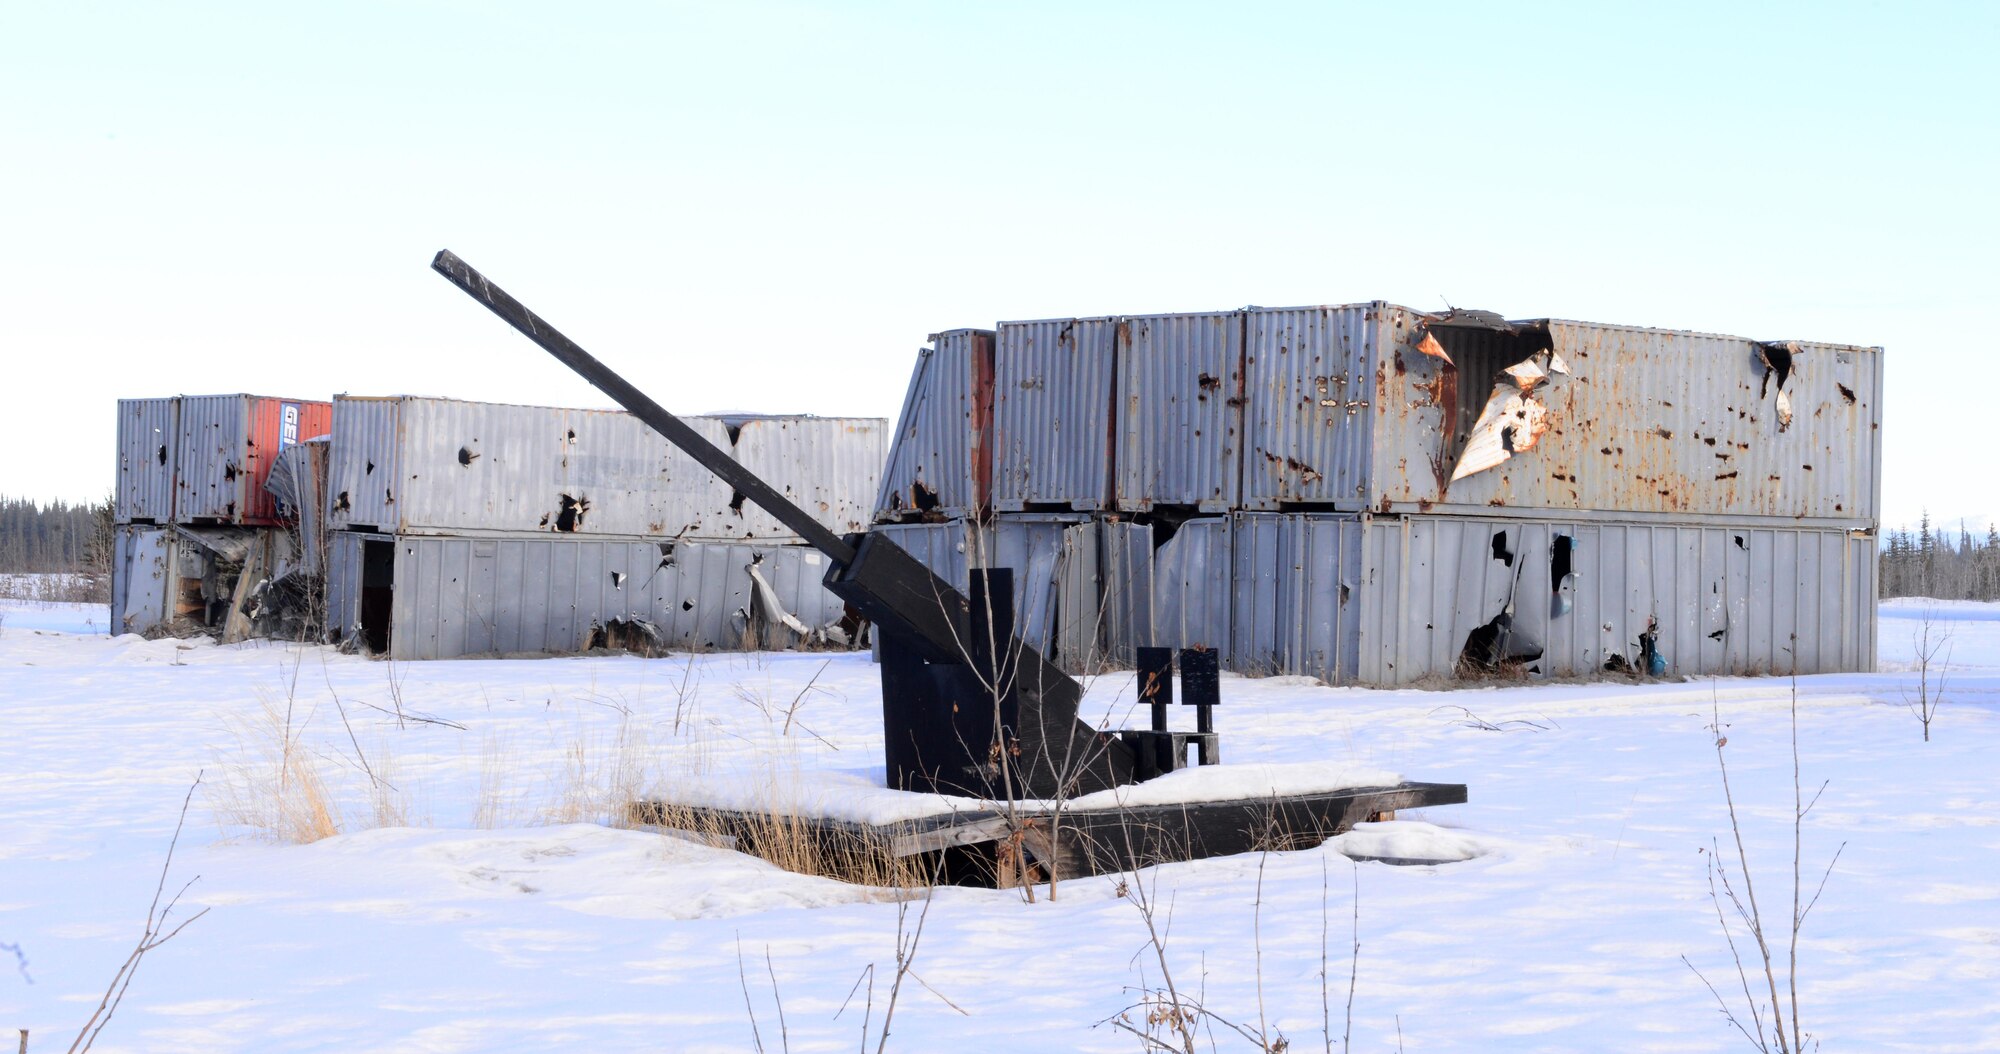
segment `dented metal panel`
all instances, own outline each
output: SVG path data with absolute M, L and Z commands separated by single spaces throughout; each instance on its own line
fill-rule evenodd
M 886 456 L 886 427 L 882 419 L 793 416 L 751 419 L 735 430 L 734 451 L 736 459 L 838 536 L 867 530 L 872 518 L 872 504 L 877 495 Z M 746 504 L 743 511 L 743 539 L 793 539 L 795 534 L 762 509 Z
M 1017 633 L 1025 643 L 1041 651 L 1066 672 L 1093 672 L 1102 664 L 1100 583 L 1101 577 L 1095 524 L 1084 516 L 1062 514 L 1017 514 L 997 517 L 988 530 L 974 537 L 991 539 L 980 548 L 973 566 L 1008 567 L 1014 569 Z
M 1759 344 L 1742 338 L 1561 321 L 1516 324 L 1510 328 L 1441 326 L 1398 329 L 1377 368 L 1382 385 L 1373 456 L 1372 506 L 1388 511 L 1527 509 L 1638 513 L 1683 519 L 1764 517 L 1829 525 L 1870 526 L 1878 516 L 1881 350 L 1797 342 Z M 1437 341 L 1450 360 L 1419 353 L 1426 336 Z
M 180 396 L 176 433 L 174 523 L 272 526 L 281 523 L 272 497 L 263 488 L 278 453 L 285 447 L 329 432 L 332 406 L 324 402 L 236 394 L 212 396 Z
M 339 644 L 353 640 L 359 631 L 362 578 L 363 541 L 370 536 L 345 531 L 328 533 L 325 581 L 325 599 L 327 607 L 324 620 L 329 642 Z
M 1387 326 L 1392 333 L 1410 324 L 1403 311 L 1378 304 L 1327 307 L 1255 309 L 1246 310 L 1245 408 L 1240 509 L 1274 510 L 1291 503 L 1315 503 L 1349 510 L 1363 507 L 1368 496 L 1369 452 L 1381 397 L 1374 374 L 1378 331 Z
M 170 615 L 169 604 L 174 594 L 177 580 L 175 537 L 172 527 L 143 525 L 117 525 L 113 531 L 112 596 L 109 612 L 112 634 L 143 633 L 165 624 Z
M 117 402 L 117 430 L 118 460 L 113 511 L 114 523 L 172 523 L 176 458 L 178 447 L 178 397 L 140 399 L 122 399 Z
M 1115 320 L 1108 318 L 1000 322 L 995 351 L 993 501 L 996 510 L 1019 511 L 1035 506 L 1058 506 L 1082 512 L 1105 508 L 1109 499 L 1113 425 Z
M 1589 676 L 1638 670 L 1668 676 L 1817 673 L 1872 669 L 1875 661 L 1873 537 L 1826 528 L 1773 528 L 1753 523 L 1696 525 L 1444 517 L 1377 518 L 1369 529 L 1367 562 L 1374 571 L 1364 621 L 1360 683 L 1394 685 L 1456 675 L 1474 632 L 1505 617 L 1490 650 L 1528 675 Z M 1650 653 L 1659 655 L 1659 669 L 1647 669 Z
M 933 335 L 934 348 L 921 350 L 889 450 L 875 504 L 875 518 L 890 522 L 918 515 L 952 518 L 974 517 L 989 508 L 992 459 L 994 333 L 986 330 L 959 329 Z
M 622 535 L 741 538 L 747 521 L 726 485 L 633 417 L 622 412 L 492 404 L 412 397 L 378 399 L 342 397 L 337 400 L 337 438 L 329 474 L 329 525 L 334 529 L 371 529 L 387 533 L 544 531 L 559 534 Z M 725 450 L 731 446 L 727 425 L 715 418 L 686 418 L 688 425 Z
M 1363 574 L 1363 526 L 1359 517 L 1330 514 L 1274 514 L 1240 513 L 1233 517 L 1234 573 L 1232 582 L 1231 641 L 1225 660 L 1231 669 L 1251 675 L 1287 674 L 1312 676 L 1332 684 L 1351 683 L 1357 666 L 1361 635 L 1358 615 Z
M 1153 588 L 1151 645 L 1177 648 L 1202 647 L 1226 652 L 1230 642 L 1231 592 L 1231 519 L 1226 517 L 1189 519 L 1153 551 L 1151 578 Z
M 389 657 L 399 659 L 437 659 L 471 655 L 562 654 L 585 650 L 609 620 L 643 620 L 655 626 L 669 647 L 702 650 L 797 646 L 801 638 L 782 626 L 768 626 L 762 638 L 753 633 L 753 565 L 772 588 L 779 607 L 816 632 L 839 619 L 843 606 L 821 587 L 826 557 L 802 548 L 538 534 L 508 536 L 407 535 L 395 538 L 394 594 Z
M 1124 521 L 1099 522 L 1100 567 L 1102 574 L 1103 660 L 1118 668 L 1130 668 L 1136 663 L 1136 647 L 1155 645 L 1159 634 L 1155 627 L 1154 531 L 1151 526 Z
M 1117 320 L 1117 439 L 1115 453 L 1115 503 L 1121 511 L 1147 511 L 1157 504 L 1192 506 L 1211 514 L 1230 511 L 1238 500 L 1244 395 L 1243 312 L 1206 313 L 1123 317 Z

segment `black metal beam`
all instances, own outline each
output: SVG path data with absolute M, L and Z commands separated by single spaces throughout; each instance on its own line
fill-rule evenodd
M 730 456 L 658 404 L 448 250 L 440 250 L 431 267 L 600 390 L 770 515 L 842 567 L 852 562 L 855 552 L 847 543 Z

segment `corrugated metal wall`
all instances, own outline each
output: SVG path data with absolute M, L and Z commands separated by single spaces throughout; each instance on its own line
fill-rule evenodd
M 1243 417 L 1243 313 L 1237 312 L 1122 317 L 1117 323 L 1117 422 L 1115 504 L 1122 511 L 1146 511 L 1156 504 L 1193 505 L 1205 512 L 1226 512 L 1235 507 L 1239 494 L 1241 453 L 1239 443 Z
M 1318 677 L 1331 683 L 1352 683 L 1357 668 L 1360 634 L 1362 523 L 1356 516 L 1240 513 L 1232 518 L 1233 552 L 1231 639 L 1225 662 L 1230 669 L 1249 674 L 1298 674 Z
M 1497 507 L 1659 514 L 1685 520 L 1706 517 L 1732 521 L 1757 516 L 1865 527 L 1878 517 L 1881 359 L 1880 349 L 1792 344 L 1791 367 L 1781 387 L 1749 339 L 1560 321 L 1548 324 L 1549 338 L 1570 372 L 1556 375 L 1535 396 L 1551 411 L 1551 426 L 1532 449 L 1445 486 L 1465 439 L 1501 370 L 1525 357 L 1518 342 L 1490 331 L 1450 328 L 1438 331 L 1457 362 L 1458 424 L 1450 444 L 1440 440 L 1442 411 L 1435 398 L 1443 363 L 1415 351 L 1415 327 L 1400 330 L 1377 409 L 1371 506 L 1385 501 L 1475 512 Z M 1781 390 L 1791 404 L 1792 422 L 1781 429 L 1777 404 Z M 1441 457 L 1446 471 L 1440 477 L 1432 460 Z
M 1636 664 L 1640 636 L 1656 620 L 1659 647 L 1671 676 L 1790 673 L 1820 673 L 1873 669 L 1877 549 L 1874 536 L 1833 529 L 1775 528 L 1754 524 L 1687 526 L 1627 523 L 1415 517 L 1376 520 L 1368 535 L 1369 589 L 1365 605 L 1360 681 L 1398 685 L 1453 674 L 1468 636 L 1512 604 L 1511 642 L 1524 652 L 1540 646 L 1545 655 L 1527 664 L 1547 676 L 1599 674 L 1613 655 Z M 1569 538 L 1572 573 L 1557 583 L 1552 568 L 1557 535 Z
M 176 583 L 175 538 L 172 526 L 119 525 L 114 528 L 111 603 L 109 611 L 112 634 L 146 632 L 168 621 L 169 603 Z
M 885 422 L 872 418 L 779 417 L 749 420 L 739 428 L 733 451 L 737 460 L 837 535 L 866 531 L 870 523 L 887 453 Z M 767 512 L 746 503 L 744 537 L 755 539 L 794 539 L 795 535 Z
M 1102 654 L 1105 663 L 1118 668 L 1132 668 L 1136 662 L 1136 647 L 1153 645 L 1157 634 L 1155 626 L 1156 565 L 1152 527 L 1125 521 L 1103 521 L 1098 524 L 1102 583 Z
M 1241 509 L 1274 510 L 1287 503 L 1322 503 L 1349 510 L 1364 507 L 1368 493 L 1367 478 L 1374 416 L 1369 408 L 1380 403 L 1374 374 L 1376 334 L 1384 314 L 1395 311 L 1383 305 L 1252 309 L 1246 313 L 1245 421 Z
M 274 503 L 263 487 L 276 456 L 283 447 L 331 430 L 331 405 L 323 402 L 233 394 L 213 396 L 180 396 L 176 444 L 174 521 L 182 524 L 211 523 L 269 526 L 279 523 Z
M 1230 517 L 1188 519 L 1170 538 L 1153 550 L 1151 576 L 1153 591 L 1151 639 L 1134 643 L 1180 648 L 1201 646 L 1227 653 L 1231 637 L 1232 530 Z
M 746 637 L 754 595 L 748 568 L 755 564 L 787 612 L 817 630 L 840 620 L 844 605 L 821 587 L 826 558 L 810 548 L 547 535 L 459 537 L 436 535 L 387 536 L 342 532 L 334 534 L 328 578 L 328 621 L 348 640 L 357 634 L 363 542 L 391 542 L 396 546 L 389 658 L 432 659 L 485 655 L 573 653 L 588 646 L 594 629 L 610 619 L 642 619 L 654 624 L 671 647 L 709 651 L 794 645 L 797 635 L 775 627 L 761 641 Z
M 176 457 L 178 450 L 178 397 L 118 400 L 117 425 L 118 462 L 113 512 L 115 523 L 147 522 L 164 524 L 172 522 Z
M 933 335 L 934 349 L 921 350 L 896 428 L 875 505 L 875 517 L 889 522 L 918 512 L 958 519 L 983 513 L 990 503 L 994 336 L 993 331 L 962 329 Z
M 998 510 L 1019 511 L 1034 506 L 1059 506 L 1085 511 L 1105 508 L 1109 499 L 1115 344 L 1115 319 L 1093 318 L 999 323 L 995 356 L 993 506 Z

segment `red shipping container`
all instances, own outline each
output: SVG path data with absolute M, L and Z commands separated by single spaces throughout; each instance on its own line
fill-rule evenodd
M 278 452 L 287 446 L 331 432 L 331 402 L 235 394 L 231 395 L 180 397 L 174 514 L 176 524 L 279 525 L 274 498 L 263 489 Z

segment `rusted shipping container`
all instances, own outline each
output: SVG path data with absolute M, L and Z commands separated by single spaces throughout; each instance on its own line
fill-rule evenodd
M 920 352 L 897 424 L 875 505 L 875 518 L 884 523 L 924 518 L 959 518 L 980 516 L 990 508 L 990 482 L 992 478 L 994 334 L 990 330 L 959 329 L 931 335 L 934 347 Z
M 1117 384 L 1115 466 L 1115 503 L 1118 510 L 1149 511 L 1156 505 L 1186 506 L 1213 514 L 1230 511 L 1238 501 L 1244 395 L 1243 366 L 1244 313 L 1240 312 L 1122 317 L 1115 323 Z
M 275 526 L 282 522 L 273 499 L 264 486 L 277 456 L 285 447 L 328 433 L 331 425 L 331 405 L 327 402 L 237 394 L 179 397 L 174 474 L 173 522 L 191 525 Z
M 178 397 L 117 400 L 117 432 L 118 462 L 114 490 L 114 523 L 165 524 L 172 523 L 176 458 L 178 451 Z
M 1108 318 L 1076 318 L 1000 323 L 997 331 L 994 376 L 992 496 L 995 510 L 1092 511 L 1108 507 L 1111 484 L 1116 320 Z

